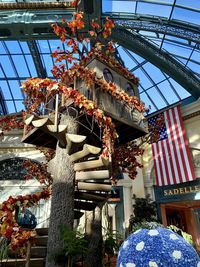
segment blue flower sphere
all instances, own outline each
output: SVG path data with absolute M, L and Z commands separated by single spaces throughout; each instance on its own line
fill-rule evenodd
M 117 260 L 117 267 L 200 267 L 200 259 L 195 249 L 180 236 L 172 231 L 168 229 L 160 227 L 152 230 L 146 229 L 141 229 L 137 231 L 130 235 L 126 241 L 124 241 L 120 248 Z

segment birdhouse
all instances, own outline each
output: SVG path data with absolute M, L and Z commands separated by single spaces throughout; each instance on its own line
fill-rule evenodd
M 112 92 L 108 92 L 108 90 L 104 89 L 100 86 L 98 81 L 102 81 L 101 85 L 102 84 L 107 85 L 115 90 L 119 93 L 125 93 L 127 97 L 127 95 L 139 100 L 139 94 L 137 85 L 138 81 L 136 77 L 125 68 L 116 61 L 117 60 L 106 61 L 104 57 L 94 56 L 88 60 L 85 66 L 88 70 L 92 70 L 95 74 L 95 79 L 91 89 L 91 86 L 87 87 L 84 81 L 80 79 L 77 79 L 76 84 L 77 89 L 89 99 L 95 101 L 98 107 L 104 111 L 106 115 L 110 116 L 115 123 L 119 135 L 122 133 L 120 141 L 125 142 L 129 141 L 144 135 L 147 133 L 147 128 L 145 124 L 144 119 L 143 112 L 140 112 L 137 108 L 133 108 L 129 106 L 127 102 L 122 100 L 116 96 L 115 98 L 112 94 Z M 126 137 L 123 135 L 126 131 Z

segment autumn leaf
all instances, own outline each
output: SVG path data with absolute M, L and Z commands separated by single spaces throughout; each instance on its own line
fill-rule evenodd
M 90 32 L 89 30 L 89 33 L 92 37 L 97 35 L 95 31 L 91 30 Z

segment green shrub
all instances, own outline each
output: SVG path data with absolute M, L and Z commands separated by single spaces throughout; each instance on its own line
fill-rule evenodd
M 0 237 L 0 260 L 7 259 L 8 257 L 8 240 L 4 238 Z

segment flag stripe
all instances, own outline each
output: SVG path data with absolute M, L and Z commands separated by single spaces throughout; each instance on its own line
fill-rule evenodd
M 166 156 L 167 168 L 169 177 L 168 182 L 168 184 L 173 184 L 173 180 L 172 177 L 174 177 L 174 169 L 171 168 L 174 166 L 171 166 L 170 159 L 169 151 L 170 151 L 168 143 L 168 140 L 163 140 L 165 154 Z
M 159 130 L 160 137 L 160 141 L 152 144 L 153 155 L 156 177 L 156 182 L 158 186 L 174 184 L 181 183 L 189 181 L 196 179 L 193 165 L 186 135 L 181 116 L 180 110 L 180 106 L 165 111 L 164 114 L 165 125 Z M 150 122 L 154 125 L 156 125 L 156 117 Z
M 179 183 L 179 175 L 180 175 L 178 171 L 177 161 L 177 157 L 176 156 L 174 144 L 172 139 L 171 130 L 171 125 L 169 116 L 168 112 L 166 112 L 164 113 L 166 125 L 168 136 L 169 145 L 171 154 L 171 159 L 170 157 L 171 164 L 174 168 L 175 177 L 174 175 L 173 180 L 174 183 Z
M 189 179 L 187 167 L 187 162 L 184 156 L 185 149 L 185 145 L 184 140 L 180 137 L 182 137 L 182 132 L 179 123 L 178 116 L 179 116 L 177 111 L 178 111 L 176 106 L 172 111 L 173 113 L 174 120 L 176 127 L 177 128 L 175 128 L 178 141 L 179 147 L 180 148 L 179 151 L 181 156 L 181 160 L 180 165 L 182 164 L 183 168 L 180 169 L 183 171 L 182 176 L 182 182 L 187 182 Z
M 171 125 L 170 124 L 172 138 L 173 142 L 173 146 L 175 151 L 175 156 L 178 170 L 179 176 L 179 182 L 183 182 L 184 181 L 183 178 L 185 176 L 184 171 L 182 167 L 182 159 L 180 153 L 179 145 L 178 140 L 178 136 L 177 136 L 175 128 L 176 128 L 176 123 L 175 123 L 172 110 L 169 110 L 170 123 Z
M 196 177 L 193 164 L 192 159 L 189 148 L 189 144 L 187 139 L 186 137 L 186 133 L 181 116 L 180 106 L 177 107 L 177 108 L 179 124 L 181 129 L 182 129 L 182 133 L 183 141 L 185 148 L 186 153 L 185 157 L 187 160 L 188 164 L 189 168 L 188 166 L 189 176 L 189 180 L 194 180 Z
M 166 185 L 167 183 L 167 178 L 165 166 L 164 161 L 163 153 L 162 149 L 162 145 L 161 143 L 163 142 L 158 142 L 158 147 L 160 156 L 161 168 L 162 175 L 164 184 Z
M 163 183 L 162 178 L 163 180 L 163 176 L 161 170 L 161 165 L 159 152 L 158 145 L 156 142 L 155 146 L 155 150 L 156 158 L 157 165 L 158 177 L 158 181 L 159 185 L 162 185 Z
M 163 158 L 164 167 L 166 176 L 165 183 L 165 185 L 168 185 L 170 182 L 169 178 L 169 174 L 167 162 L 165 150 L 165 146 L 164 148 L 165 144 L 164 143 L 165 140 L 162 141 L 164 142 L 159 142 L 161 143 L 161 146 Z
M 157 162 L 156 157 L 156 153 L 155 146 L 156 148 L 156 143 L 154 143 L 153 145 L 152 143 L 152 148 L 154 163 L 155 169 L 156 179 L 156 183 L 157 185 L 161 185 L 159 182 L 158 178 L 160 174 L 158 173 Z

